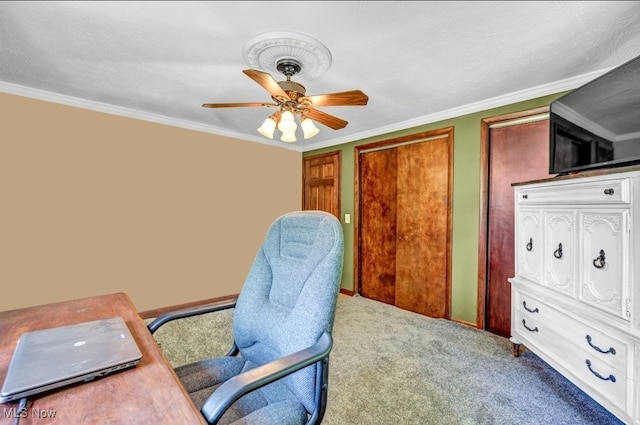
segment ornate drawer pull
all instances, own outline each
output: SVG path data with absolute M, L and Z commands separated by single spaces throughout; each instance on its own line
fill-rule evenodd
M 527 242 L 526 249 L 527 251 L 531 251 L 533 246 L 533 243 L 532 238 L 530 238 L 528 244 Z
M 612 188 L 607 188 L 609 189 L 605 189 L 604 192 L 605 195 L 613 195 L 614 193 L 614 189 Z
M 554 252 L 553 254 L 555 258 L 560 259 L 561 257 L 562 259 L 563 251 L 562 243 L 559 243 L 558 247 Z
M 522 301 L 524 302 L 522 303 L 525 310 L 531 313 L 538 313 L 539 311 L 537 307 L 533 309 L 528 308 L 526 304 L 526 301 Z M 523 321 L 524 323 L 524 320 Z
M 600 250 L 599 255 L 598 257 L 593 260 L 593 266 L 599 269 L 600 269 L 604 268 L 606 264 L 605 259 L 605 254 L 604 250 Z M 596 263 L 599 262 L 599 265 Z
M 595 350 L 601 353 L 606 354 L 610 353 L 614 356 L 616 354 L 616 350 L 612 347 L 611 347 L 606 351 L 605 351 L 593 344 L 592 343 L 592 338 L 591 336 L 587 334 L 586 339 L 589 345 Z
M 527 194 L 523 194 L 522 197 L 524 199 L 528 199 L 528 195 Z
M 617 382 L 615 376 L 611 375 L 608 376 L 610 377 L 604 377 L 597 372 L 592 369 L 590 360 L 587 359 L 586 362 L 585 362 L 590 372 L 595 376 L 602 380 L 607 381 L 609 380 L 613 383 Z
M 523 318 L 522 323 L 525 328 L 526 329 L 531 332 L 539 332 L 539 329 L 537 327 L 533 328 L 529 328 L 526 324 L 526 320 L 524 319 Z

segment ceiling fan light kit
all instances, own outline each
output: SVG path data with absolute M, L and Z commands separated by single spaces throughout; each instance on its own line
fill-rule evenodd
M 275 103 L 257 102 L 233 103 L 206 103 L 201 106 L 211 108 L 242 107 L 277 107 L 278 111 L 269 116 L 257 130 L 261 135 L 273 140 L 275 130 L 282 132 L 281 141 L 291 143 L 297 141 L 295 134 L 298 127 L 296 117 L 300 122 L 304 138 L 308 139 L 320 133 L 313 120 L 335 130 L 344 128 L 349 122 L 316 109 L 317 106 L 341 106 L 364 105 L 368 104 L 368 96 L 359 90 L 310 96 L 306 96 L 306 88 L 301 84 L 290 79 L 295 75 L 304 76 L 308 78 L 315 78 L 324 73 L 330 64 L 331 56 L 327 48 L 316 40 L 302 34 L 279 32 L 261 34 L 247 44 L 244 51 L 247 61 L 252 67 L 279 72 L 287 78 L 283 81 L 277 81 L 267 72 L 257 69 L 248 69 L 243 72 L 268 91 Z
M 266 119 L 265 120 L 261 126 L 257 129 L 258 132 L 264 136 L 270 139 L 273 139 L 274 132 L 276 127 L 276 121 L 273 116 L 271 116 Z
M 295 123 L 294 116 L 292 112 L 288 110 L 284 110 L 280 117 L 280 121 L 278 124 L 278 130 L 284 133 L 294 132 L 297 128 L 297 124 Z
M 295 137 L 295 131 L 298 127 L 293 120 L 293 116 L 290 118 L 293 125 L 285 123 L 281 125 L 283 112 L 282 114 L 279 110 L 276 114 L 269 116 L 257 130 L 261 134 L 269 139 L 273 139 L 276 128 L 284 133 L 283 134 L 280 141 L 289 142 L 294 142 L 298 140 Z M 304 139 L 308 139 L 318 134 L 320 130 L 315 125 L 311 119 L 301 116 L 300 126 L 303 131 Z M 287 126 L 288 124 L 291 128 L 287 132 Z
M 301 126 L 303 131 L 304 139 L 308 139 L 318 134 L 319 130 L 315 125 L 311 119 L 307 118 L 303 118 L 301 122 Z
M 281 141 L 288 143 L 292 143 L 297 141 L 295 134 L 295 132 L 288 132 L 282 134 Z

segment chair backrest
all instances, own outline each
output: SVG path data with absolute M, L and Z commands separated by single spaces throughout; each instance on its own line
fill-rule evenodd
M 344 244 L 341 224 L 335 216 L 321 211 L 300 211 L 286 214 L 276 219 L 270 227 L 256 257 L 237 301 L 234 316 L 234 338 L 243 358 L 247 359 L 248 367 L 261 365 L 313 345 L 324 331 L 331 332 L 333 325 L 342 272 Z M 314 392 L 316 368 L 312 365 L 282 380 L 311 413 L 314 408 Z

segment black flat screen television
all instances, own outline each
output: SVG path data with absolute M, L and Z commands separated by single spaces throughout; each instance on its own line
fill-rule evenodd
M 610 71 L 550 103 L 550 138 L 549 173 L 562 175 L 592 169 L 623 166 L 640 163 L 640 56 Z

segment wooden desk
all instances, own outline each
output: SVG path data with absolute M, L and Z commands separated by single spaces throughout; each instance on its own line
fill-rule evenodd
M 114 373 L 87 383 L 77 384 L 28 399 L 26 416 L 20 419 L 20 425 L 39 424 L 182 424 L 207 424 L 182 387 L 177 377 L 127 295 L 119 293 L 8 311 L 0 312 L 0 383 L 4 382 L 10 360 L 20 335 L 25 332 L 117 316 L 123 317 L 142 353 L 142 361 L 133 368 Z M 17 410 L 18 402 L 0 404 L 0 424 L 14 424 L 13 412 Z

